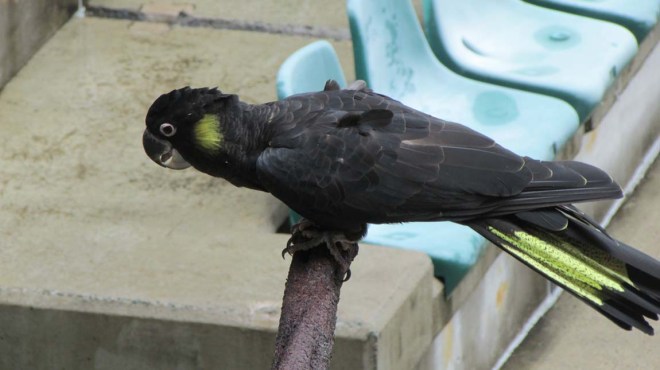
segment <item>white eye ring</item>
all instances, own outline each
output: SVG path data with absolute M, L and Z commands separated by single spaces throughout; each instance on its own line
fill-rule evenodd
M 159 129 L 162 134 L 167 137 L 169 137 L 173 136 L 176 132 L 176 127 L 169 123 L 165 123 L 161 124 Z

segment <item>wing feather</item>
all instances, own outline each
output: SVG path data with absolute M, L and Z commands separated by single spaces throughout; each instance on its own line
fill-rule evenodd
M 498 145 L 491 139 L 462 125 L 441 120 L 412 109 L 394 100 L 367 90 L 334 90 L 297 96 L 290 99 L 313 107 L 296 109 L 284 122 L 273 122 L 273 137 L 270 145 L 257 160 L 257 173 L 263 186 L 304 216 L 327 224 L 364 222 L 377 223 L 435 220 L 456 220 L 515 212 L 590 199 L 616 196 L 621 191 L 610 177 L 594 167 L 576 162 L 546 162 L 520 156 Z M 347 215 L 345 219 L 337 222 L 336 215 Z

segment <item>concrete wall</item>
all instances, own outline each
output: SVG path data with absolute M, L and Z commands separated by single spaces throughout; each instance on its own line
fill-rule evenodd
M 77 9 L 77 0 L 0 0 L 0 89 L 4 86 L 20 69 L 31 57 Z

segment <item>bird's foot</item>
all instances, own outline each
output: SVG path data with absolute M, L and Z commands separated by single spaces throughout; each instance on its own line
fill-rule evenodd
M 292 235 L 282 253 L 283 259 L 286 254 L 293 255 L 295 252 L 309 250 L 320 245 L 324 244 L 328 249 L 340 268 L 341 275 L 344 276 L 344 281 L 348 280 L 351 276 L 350 265 L 353 259 L 357 254 L 358 247 L 357 242 L 365 233 L 361 231 L 359 233 L 351 234 L 341 231 L 320 230 L 315 224 L 308 220 L 304 219 L 292 226 Z

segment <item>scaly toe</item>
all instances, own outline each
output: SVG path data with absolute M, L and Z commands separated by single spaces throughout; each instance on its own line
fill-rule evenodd
M 286 254 L 292 255 L 298 251 L 308 250 L 321 245 L 325 244 L 333 258 L 339 266 L 337 272 L 340 273 L 343 281 L 347 281 L 351 276 L 350 265 L 354 257 L 357 253 L 357 241 L 362 236 L 363 232 L 356 238 L 346 235 L 346 233 L 338 231 L 329 231 L 319 230 L 315 224 L 303 218 L 300 222 L 292 226 L 291 230 L 292 236 L 288 241 L 286 247 L 282 251 L 282 256 L 284 259 Z
M 284 248 L 282 252 L 282 256 L 284 259 L 286 254 L 292 255 L 298 251 L 302 251 L 311 249 L 325 242 L 324 238 L 315 238 L 299 241 L 293 239 L 300 239 L 296 236 L 293 236 L 288 240 L 286 248 Z

